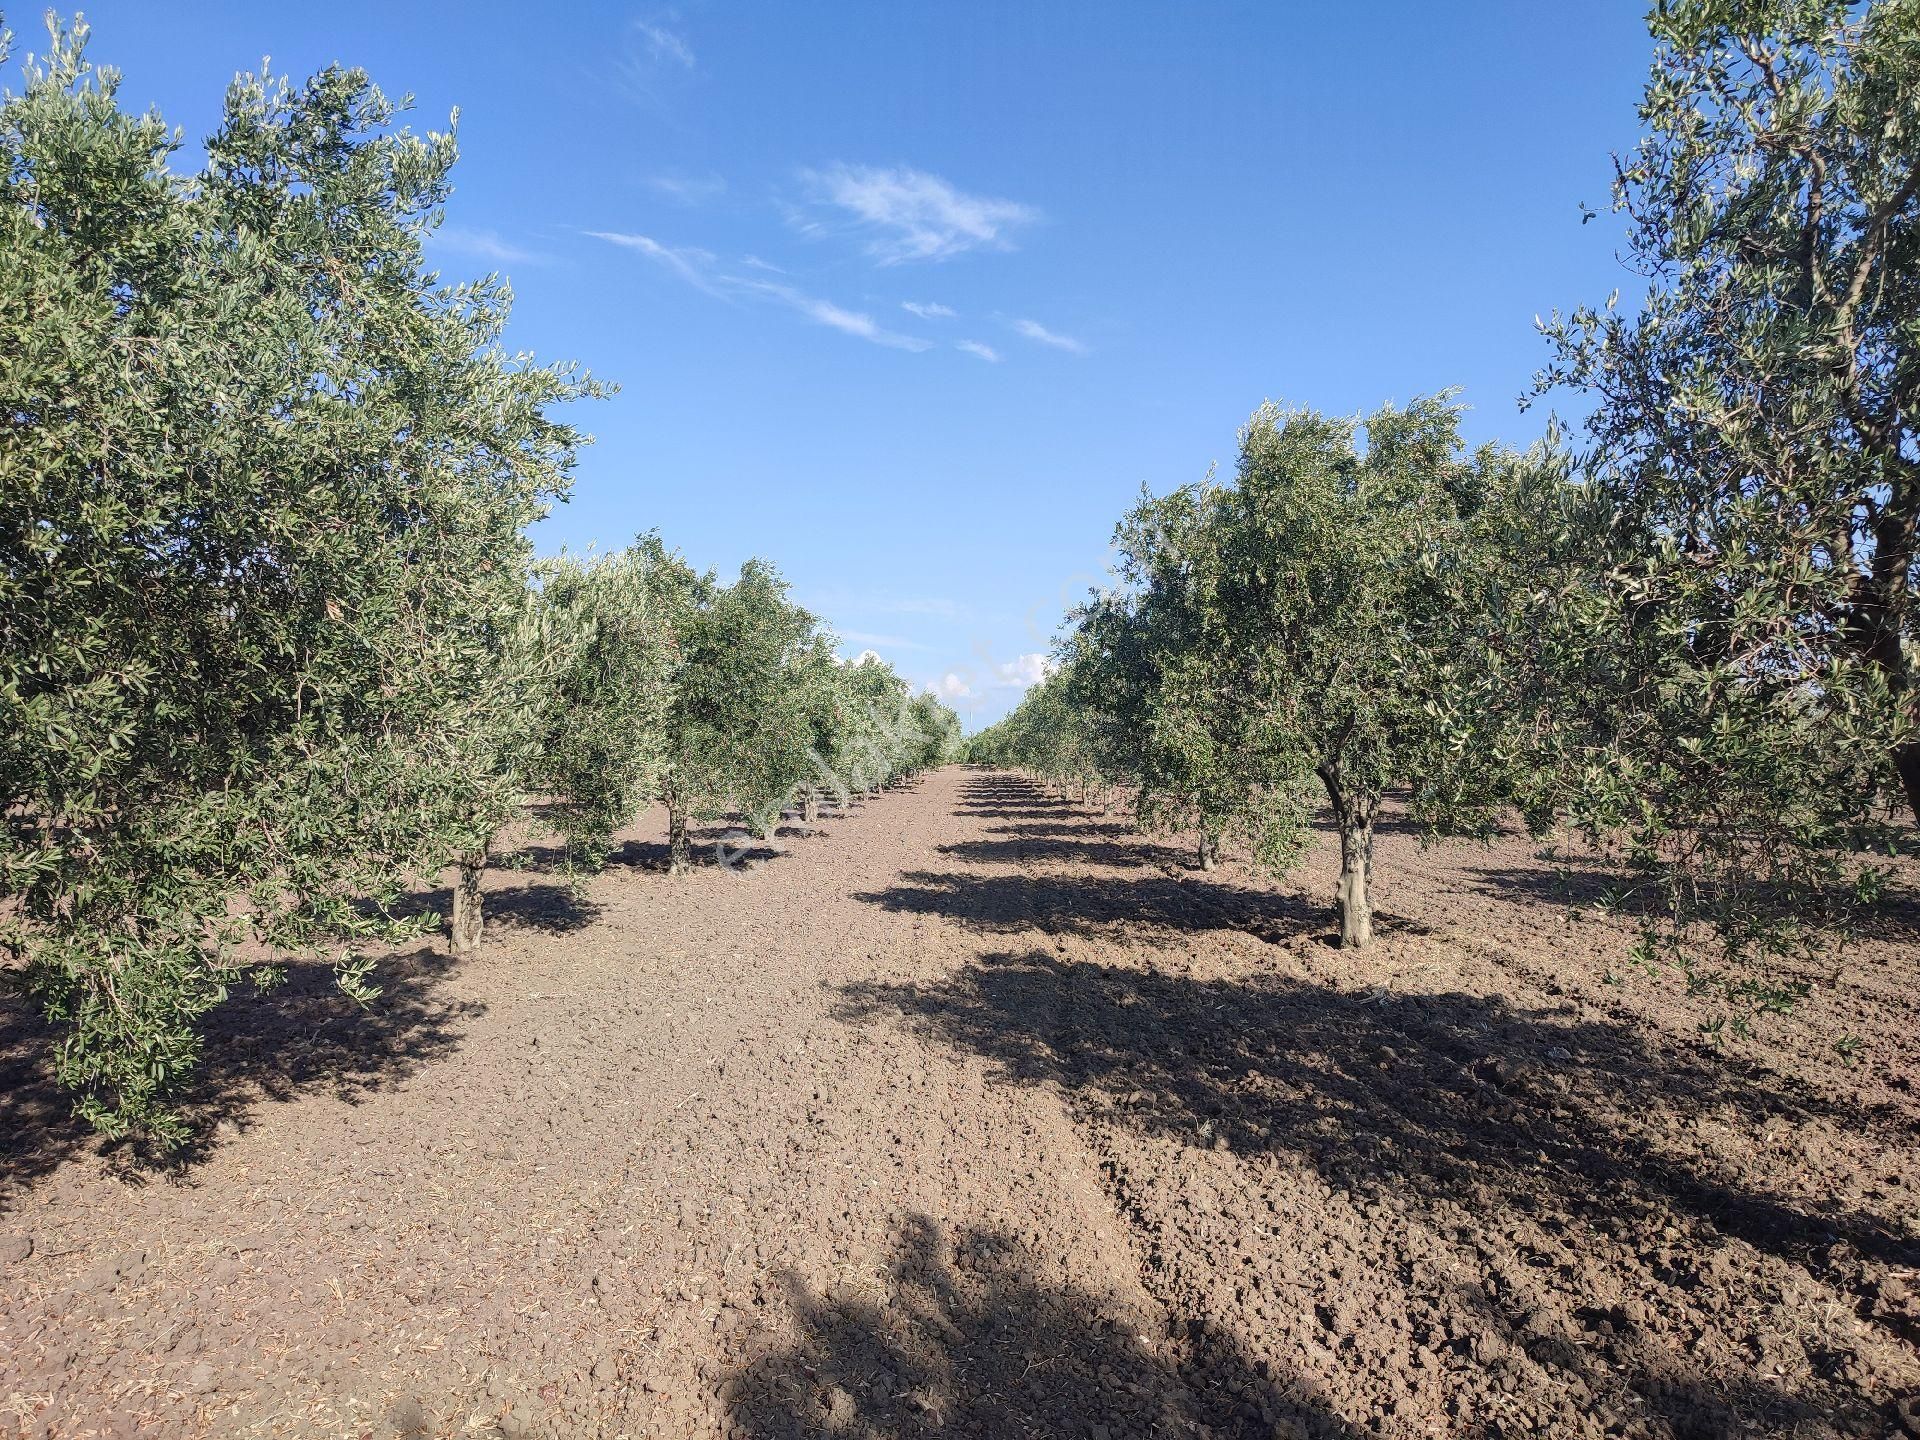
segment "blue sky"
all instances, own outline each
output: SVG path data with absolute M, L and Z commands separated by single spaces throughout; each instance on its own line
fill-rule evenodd
M 1103 574 L 1113 524 L 1144 485 L 1160 492 L 1230 464 L 1236 426 L 1266 397 L 1346 413 L 1450 385 L 1463 387 L 1472 438 L 1535 439 L 1545 418 L 1514 403 L 1545 354 L 1531 318 L 1630 287 L 1611 216 L 1583 226 L 1580 205 L 1606 210 L 1610 152 L 1630 146 L 1650 48 L 1637 3 L 1498 0 L 1356 4 L 690 3 L 678 6 L 114 3 L 88 5 L 93 59 L 124 71 L 123 103 L 157 106 L 193 140 L 212 128 L 228 78 L 261 62 L 300 77 L 333 60 L 364 66 L 391 93 L 414 93 L 413 125 L 439 128 L 457 104 L 463 157 L 435 261 L 448 273 L 505 271 L 518 297 L 510 344 L 582 362 L 623 389 L 579 418 L 599 437 L 580 465 L 573 499 L 539 529 L 540 548 L 615 546 L 654 526 L 698 563 L 730 571 L 749 554 L 770 557 L 853 651 L 873 647 L 918 683 L 941 685 L 973 725 L 1000 715 L 1034 676 L 1062 610 Z M 39 48 L 38 8 L 13 7 L 16 54 Z

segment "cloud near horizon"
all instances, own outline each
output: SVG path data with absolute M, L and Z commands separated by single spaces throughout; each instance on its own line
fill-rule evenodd
M 1043 680 L 1052 669 L 1050 657 L 1042 651 L 1018 656 L 1015 660 L 995 666 L 994 688 L 1010 688 L 1027 689 Z

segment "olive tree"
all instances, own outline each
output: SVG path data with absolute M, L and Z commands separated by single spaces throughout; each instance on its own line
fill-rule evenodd
M 668 809 L 670 868 L 682 872 L 690 862 L 688 827 L 692 820 L 716 816 L 731 804 L 750 816 L 785 802 L 800 772 L 810 734 L 801 660 L 815 629 L 814 617 L 788 600 L 786 583 L 765 561 L 748 561 L 732 585 L 720 585 L 712 574 L 696 574 L 676 559 L 662 569 L 658 580 L 676 640 L 670 702 L 666 709 L 659 797 Z
M 1562 517 L 1580 552 L 1550 572 L 1550 615 L 1534 617 L 1536 713 L 1526 721 L 1546 795 L 1595 839 L 1623 849 L 1630 889 L 1656 891 L 1667 925 L 1643 939 L 1644 957 L 1677 962 L 1692 981 L 1758 1004 L 1784 1003 L 1795 986 L 1759 960 L 1808 947 L 1879 889 L 1873 855 L 1899 843 L 1895 807 L 1920 813 L 1920 436 L 1920 50 L 1920 3 L 1759 0 L 1740 6 L 1673 0 L 1649 19 L 1658 48 L 1640 111 L 1644 137 L 1616 166 L 1615 209 L 1626 217 L 1629 258 L 1649 282 L 1637 305 L 1579 309 L 1544 326 L 1554 353 L 1537 389 L 1573 388 L 1590 406 L 1579 484 Z M 1704 922 L 1717 945 L 1696 954 L 1694 922 Z
M 482 880 L 502 827 L 524 816 L 529 795 L 540 798 L 539 820 L 564 842 L 570 863 L 596 869 L 603 864 L 615 832 L 631 821 L 655 789 L 661 762 L 675 643 L 657 589 L 661 568 L 671 564 L 657 539 L 649 535 L 621 553 L 584 559 L 563 556 L 540 565 L 518 622 L 501 634 L 493 711 L 475 737 L 475 764 L 488 783 L 476 786 L 467 841 L 458 852 L 449 933 L 454 953 L 469 954 L 478 948 L 483 932 Z
M 1489 487 L 1510 468 L 1497 451 L 1468 456 L 1459 440 L 1457 411 L 1442 396 L 1380 410 L 1361 423 L 1264 405 L 1242 431 L 1233 483 L 1204 482 L 1164 501 L 1145 500 L 1122 529 L 1123 552 L 1135 589 L 1124 601 L 1129 624 L 1143 634 L 1149 773 L 1174 799 L 1217 823 L 1235 816 L 1254 838 L 1256 862 L 1282 870 L 1299 855 L 1311 824 L 1313 788 L 1323 792 L 1339 836 L 1340 868 L 1336 896 L 1342 945 L 1363 946 L 1372 938 L 1372 836 L 1384 790 L 1408 786 L 1423 817 L 1439 828 L 1482 828 L 1501 793 L 1492 765 L 1462 756 L 1448 712 L 1433 702 L 1479 671 L 1484 527 L 1475 521 Z
M 1801 706 L 1874 715 L 1889 778 L 1859 772 L 1857 782 L 1901 787 L 1910 812 L 1920 808 L 1920 260 L 1920 4 L 1913 0 L 1759 0 L 1741 5 L 1675 0 L 1650 16 L 1658 50 L 1641 109 L 1646 136 L 1617 166 L 1614 206 L 1627 217 L 1630 258 L 1651 282 L 1638 308 L 1580 309 L 1545 326 L 1556 353 L 1539 386 L 1572 386 L 1592 399 L 1589 464 L 1606 506 L 1651 543 L 1627 580 L 1687 644 L 1689 666 L 1722 673 L 1724 695 L 1766 676 L 1791 678 Z M 1879 798 L 1852 786 L 1812 804 L 1838 814 L 1861 813 Z
M 832 791 L 843 810 L 855 791 L 868 794 L 885 785 L 949 761 L 959 751 L 959 718 L 933 695 L 912 696 L 909 685 L 887 663 L 869 652 L 848 663 L 835 656 L 833 636 L 821 631 L 802 659 L 801 692 L 807 732 L 804 767 L 795 782 L 808 824 L 815 820 L 820 794 Z
M 331 67 L 301 86 L 246 76 L 234 82 L 199 175 L 170 169 L 179 138 L 157 117 L 120 110 L 114 73 L 86 63 L 84 27 L 54 28 L 46 55 L 0 103 L 0 805 L 0 933 L 10 979 L 68 1032 L 54 1063 L 85 1117 L 110 1134 L 181 1135 L 163 1096 L 199 1056 L 199 1021 L 243 977 L 270 982 L 276 960 L 311 954 L 333 962 L 348 993 L 372 998 L 361 944 L 408 932 L 393 905 L 402 884 L 438 871 L 463 838 L 478 781 L 469 763 L 499 680 L 499 638 L 523 613 L 529 553 L 523 530 L 566 485 L 579 434 L 548 412 L 595 387 L 497 348 L 510 297 L 497 281 L 443 286 L 422 264 L 421 242 L 447 199 L 454 138 L 392 128 L 395 109 L 360 71 Z
M 967 742 L 966 753 L 974 762 L 1015 766 L 1064 791 L 1088 793 L 1093 785 L 1109 777 L 1106 747 L 1111 728 L 1109 717 L 1094 703 L 1075 671 L 1087 662 L 1076 660 L 1053 670 L 1027 692 L 1008 715 Z
M 567 659 L 546 685 L 540 729 L 529 767 L 529 788 L 546 799 L 545 820 L 563 839 L 574 859 L 595 867 L 604 861 L 616 831 L 630 823 L 655 791 L 665 752 L 664 720 L 670 702 L 678 649 L 667 608 L 660 601 L 659 580 L 673 566 L 658 538 L 648 535 L 621 552 L 584 559 L 563 556 L 539 567 L 538 607 L 553 619 L 546 631 Z
M 910 686 L 880 658 L 867 653 L 842 669 L 844 700 L 840 711 L 842 728 L 835 747 L 837 770 L 848 790 L 871 795 L 896 776 L 906 747 L 901 720 L 910 699 Z
M 1210 568 L 1222 557 L 1207 527 L 1214 519 L 1215 486 L 1188 486 L 1159 499 L 1146 495 L 1116 530 L 1117 584 L 1083 605 L 1062 642 L 1063 672 L 1082 731 L 1079 748 L 1104 777 L 1135 786 L 1135 813 L 1148 828 L 1191 832 L 1196 838 L 1196 863 L 1203 872 L 1217 867 L 1223 840 L 1231 836 L 1277 862 L 1276 800 L 1285 794 L 1261 782 L 1255 768 L 1261 760 L 1249 743 L 1250 707 L 1220 703 L 1231 687 L 1232 652 L 1211 636 L 1216 579 Z
M 961 740 L 961 724 L 957 713 L 931 693 L 923 691 L 913 697 L 908 706 L 908 749 L 905 759 L 905 773 L 911 777 L 952 762 L 959 755 Z

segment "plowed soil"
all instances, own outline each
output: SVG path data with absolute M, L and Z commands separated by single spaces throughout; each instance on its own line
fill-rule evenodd
M 1920 1432 L 1920 1096 L 1920 919 L 1899 908 L 1791 1015 L 1716 1048 L 1700 1034 L 1711 1007 L 1626 970 L 1627 932 L 1568 905 L 1594 877 L 1556 874 L 1525 840 L 1431 850 L 1391 821 L 1379 849 L 1382 937 L 1362 955 L 1329 946 L 1330 847 L 1284 885 L 1188 869 L 1183 854 L 1008 773 L 953 768 L 683 877 L 660 872 L 654 823 L 579 894 L 533 865 L 493 876 L 494 930 L 480 959 L 456 966 L 431 949 L 387 960 L 380 1004 L 361 1013 L 313 973 L 223 1011 L 193 1105 L 203 1136 L 184 1166 L 157 1172 L 84 1136 L 47 1082 L 34 1023 L 0 1012 L 0 1436 L 887 1436 L 1875 1436 Z

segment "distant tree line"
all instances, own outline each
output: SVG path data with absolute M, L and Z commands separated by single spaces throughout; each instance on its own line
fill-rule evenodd
M 874 791 L 954 756 L 958 719 L 872 656 L 849 665 L 768 564 L 750 561 L 730 584 L 693 568 L 651 534 L 616 554 L 537 561 L 526 528 L 566 493 L 581 435 L 556 412 L 607 390 L 585 374 L 501 349 L 511 295 L 499 279 L 445 284 L 421 253 L 447 202 L 455 137 L 394 128 L 395 106 L 358 71 L 331 67 L 299 87 L 264 77 L 236 79 L 199 174 L 176 174 L 177 131 L 118 107 L 115 74 L 86 63 L 84 26 L 54 26 L 47 53 L 0 105 L 0 938 L 5 982 L 27 994 L 62 1033 L 53 1062 L 83 1116 L 108 1135 L 181 1136 L 167 1097 L 200 1056 L 202 1019 L 240 982 L 270 985 L 294 956 L 331 961 L 347 994 L 372 1002 L 371 955 L 423 927 L 402 897 L 453 870 L 452 947 L 470 952 L 483 937 L 482 875 L 509 825 L 544 824 L 589 868 L 649 802 L 666 807 L 672 866 L 688 864 L 690 824 L 736 810 L 766 833 L 786 806 Z
M 1005 721 L 974 739 L 970 755 L 1081 788 L 1129 787 L 1143 821 L 1192 834 L 1203 870 L 1230 839 L 1271 870 L 1291 865 L 1324 804 L 1339 838 L 1338 924 L 1343 945 L 1366 945 L 1372 932 L 1372 832 L 1383 794 L 1398 790 L 1431 833 L 1475 833 L 1516 812 L 1537 834 L 1568 826 L 1616 864 L 1615 898 L 1644 917 L 1638 958 L 1731 1000 L 1734 1017 L 1792 1001 L 1800 985 L 1782 958 L 1832 945 L 1876 899 L 1920 809 L 1920 2 L 1667 0 L 1649 18 L 1657 47 L 1636 150 L 1617 160 L 1614 200 L 1647 291 L 1637 305 L 1579 309 L 1543 323 L 1551 353 L 1535 394 L 1572 391 L 1591 407 L 1581 442 L 1467 450 L 1445 393 L 1355 420 L 1263 406 L 1240 433 L 1236 474 L 1142 500 L 1118 527 L 1118 583 L 1072 615 L 1051 675 Z

